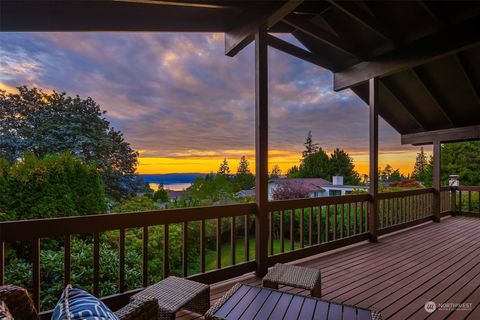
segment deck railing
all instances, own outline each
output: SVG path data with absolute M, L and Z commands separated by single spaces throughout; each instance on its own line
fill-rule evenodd
M 102 299 L 114 309 L 126 303 L 131 295 L 139 290 L 126 285 L 126 262 L 128 253 L 125 249 L 131 238 L 127 235 L 134 231 L 140 244 L 140 278 L 138 287 L 143 287 L 161 278 L 174 274 L 207 283 L 214 283 L 256 270 L 255 251 L 255 216 L 258 210 L 255 203 L 222 206 L 164 210 L 23 221 L 0 222 L 0 281 L 3 285 L 6 264 L 11 263 L 4 256 L 9 246 L 21 244 L 28 247 L 31 260 L 31 285 L 27 286 L 31 292 L 36 306 L 44 310 L 40 305 L 40 298 L 45 287 L 41 287 L 41 261 L 42 243 L 48 243 L 48 239 L 57 239 L 63 252 L 63 277 L 57 277 L 65 284 L 72 280 L 72 270 L 75 263 L 72 259 L 72 241 L 80 236 L 93 246 L 93 272 L 91 289 L 94 294 L 101 295 L 100 267 L 102 262 L 101 247 L 105 240 L 104 235 L 112 232 L 116 235 L 107 239 L 117 243 L 118 255 L 118 277 L 116 293 Z M 268 202 L 268 265 L 295 260 L 369 239 L 369 204 L 372 197 L 368 194 L 352 195 Z M 378 195 L 378 234 L 384 234 L 425 222 L 433 218 L 432 208 L 434 189 L 425 189 L 385 193 Z M 455 191 L 449 188 L 441 188 L 441 210 L 443 214 L 456 213 L 480 214 L 479 205 L 480 187 L 461 187 Z M 160 255 L 160 275 L 154 275 L 148 266 L 153 254 Z M 193 246 L 198 254 L 198 265 L 192 266 L 188 253 Z M 171 262 L 172 252 L 181 256 L 180 261 Z M 172 239 L 176 239 L 181 245 L 172 249 Z

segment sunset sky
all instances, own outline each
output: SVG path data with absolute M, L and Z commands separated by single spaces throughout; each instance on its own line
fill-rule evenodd
M 138 173 L 206 172 L 215 171 L 225 156 L 234 171 L 242 154 L 248 157 L 254 172 L 254 75 L 253 44 L 233 58 L 224 56 L 224 40 L 222 34 L 124 33 L 84 33 L 0 33 L 0 89 L 9 91 L 20 85 L 34 86 L 49 90 L 64 91 L 71 95 L 90 96 L 107 112 L 107 118 L 115 128 L 121 130 L 132 146 L 140 152 Z M 345 149 L 354 159 L 357 171 L 365 174 L 368 170 L 368 106 L 349 90 L 338 93 L 332 91 L 332 75 L 329 71 L 269 48 L 270 136 L 270 165 L 279 164 L 284 172 L 299 161 L 307 132 L 311 130 L 315 141 L 328 152 L 337 147 Z M 406 173 L 411 172 L 418 147 L 400 146 L 400 135 L 381 119 L 380 132 L 380 167 L 388 163 Z M 282 37 L 294 42 L 294 38 Z

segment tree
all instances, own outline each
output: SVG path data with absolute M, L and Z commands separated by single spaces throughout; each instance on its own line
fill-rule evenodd
M 298 177 L 299 167 L 296 165 L 292 166 L 292 167 L 288 169 L 287 173 L 287 177 L 289 178 L 293 178 Z
M 216 175 L 212 174 L 207 176 L 204 178 L 198 176 L 190 187 L 189 187 L 185 196 L 190 199 L 189 203 L 197 203 L 200 205 L 209 205 L 214 204 L 218 202 L 225 201 L 231 201 L 233 198 L 233 187 L 231 183 L 225 176 L 218 174 Z
M 153 201 L 164 203 L 169 201 L 169 195 L 167 191 L 164 187 L 163 184 L 159 184 L 158 188 L 154 193 L 152 197 Z
M 106 213 L 107 205 L 105 199 L 104 188 L 99 174 L 95 167 L 87 164 L 67 153 L 57 156 L 48 156 L 40 159 L 31 153 L 26 153 L 22 162 L 16 162 L 9 164 L 4 160 L 0 162 L 1 177 L 0 182 L 0 212 L 4 212 L 7 220 L 20 220 L 83 215 L 102 213 Z
M 448 183 L 449 175 L 459 175 L 460 184 L 465 185 L 476 186 L 480 185 L 480 141 L 471 141 L 469 142 L 464 142 L 443 144 L 441 151 L 441 177 L 442 183 L 446 185 Z
M 431 185 L 432 173 L 431 160 L 430 162 L 422 146 L 419 153 L 417 153 L 417 154 L 411 178 L 422 182 L 426 185 Z
M 331 172 L 332 172 L 330 159 L 326 152 L 320 147 L 316 152 L 308 155 L 303 158 L 299 167 L 298 173 L 295 176 L 299 178 L 321 178 L 331 180 Z
M 330 156 L 330 162 L 331 162 L 330 166 L 331 170 L 330 175 L 340 175 L 344 177 L 344 183 L 350 185 L 358 185 L 360 182 L 360 177 L 358 173 L 354 169 L 355 167 L 353 163 L 353 159 L 349 155 L 348 153 L 341 149 L 336 148 Z
M 230 170 L 227 159 L 225 157 L 223 161 L 220 165 L 219 169 L 217 173 L 222 175 L 224 176 L 228 176 L 230 174 Z
M 285 200 L 292 199 L 309 198 L 309 191 L 305 188 L 303 184 L 298 181 L 294 180 L 285 179 L 277 181 L 277 187 L 273 190 L 272 195 L 273 200 Z
M 275 179 L 279 178 L 279 177 L 281 174 L 281 170 L 278 164 L 275 164 L 273 168 L 272 169 L 270 176 L 270 179 Z
M 387 164 L 384 169 L 379 172 L 380 178 L 380 180 L 385 181 L 390 181 L 390 178 L 392 174 L 393 170 L 392 166 L 388 164 Z
M 249 161 L 247 160 L 245 156 L 242 156 L 240 160 L 239 165 L 237 169 L 237 174 L 246 174 L 250 173 L 249 165 Z
M 313 143 L 311 131 L 309 131 L 306 138 L 305 143 L 304 142 L 305 149 L 302 153 L 302 157 L 304 158 L 308 156 L 309 155 L 316 153 L 319 149 L 318 144 L 314 143 Z
M 138 153 L 132 149 L 129 143 L 125 141 L 122 133 L 111 127 L 109 122 L 104 117 L 106 112 L 101 110 L 99 105 L 91 98 L 82 99 L 78 96 L 72 97 L 68 96 L 64 93 L 46 93 L 39 89 L 35 88 L 30 89 L 24 86 L 18 88 L 18 93 L 10 93 L 0 90 L 0 149 L 0 157 L 4 157 L 11 163 L 21 158 L 25 152 L 31 152 L 40 158 L 52 154 L 61 154 L 65 152 L 69 152 L 86 163 L 94 165 L 100 173 L 106 187 L 107 195 L 115 200 L 134 194 L 135 190 L 134 182 L 131 178 L 135 173 Z

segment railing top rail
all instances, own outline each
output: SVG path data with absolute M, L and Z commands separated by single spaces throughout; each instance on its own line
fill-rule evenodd
M 131 228 L 195 221 L 252 214 L 256 212 L 256 205 L 253 203 L 239 204 L 216 206 L 174 209 L 134 212 L 111 214 L 105 214 L 71 217 L 66 217 L 17 221 L 0 222 L 0 233 L 2 241 L 19 241 L 71 234 L 84 234 Z
M 289 200 L 282 200 L 272 201 L 268 203 L 268 211 L 273 211 L 294 209 L 312 207 L 328 205 L 334 205 L 339 204 L 360 202 L 369 201 L 371 195 L 367 194 L 354 194 L 356 195 L 334 196 L 314 198 L 297 199 Z
M 409 196 L 419 195 L 424 194 L 433 193 L 434 189 L 432 188 L 421 188 L 423 189 L 418 189 L 401 191 L 387 192 L 379 193 L 378 196 L 379 199 L 388 199 L 399 198 Z
M 461 186 L 460 185 L 459 190 L 464 191 L 479 191 L 480 193 L 480 186 Z

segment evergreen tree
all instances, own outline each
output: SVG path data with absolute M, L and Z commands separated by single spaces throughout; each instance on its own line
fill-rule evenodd
M 305 149 L 302 153 L 303 158 L 307 157 L 307 156 L 315 153 L 319 151 L 319 147 L 317 143 L 313 143 L 311 130 L 309 131 L 306 138 L 305 143 L 304 142 Z
M 230 174 L 230 170 L 227 159 L 225 157 L 223 161 L 220 165 L 219 169 L 217 173 L 224 176 L 228 176 Z
M 331 175 L 340 175 L 344 177 L 344 183 L 351 185 L 356 185 L 360 183 L 360 177 L 358 173 L 354 169 L 355 167 L 353 163 L 353 159 L 349 155 L 348 153 L 341 149 L 336 148 L 330 156 L 330 161 Z
M 305 156 L 302 160 L 296 177 L 301 178 L 322 178 L 327 180 L 331 180 L 332 175 L 331 163 L 329 157 L 325 151 L 320 147 L 316 152 Z
M 417 153 L 417 154 L 413 171 L 411 177 L 416 180 L 423 182 L 425 184 L 429 184 L 426 182 L 431 181 L 432 177 L 431 162 L 424 151 L 423 147 L 422 146 L 419 153 Z
M 249 165 L 249 161 L 247 160 L 245 156 L 242 156 L 240 160 L 239 165 L 237 169 L 237 174 L 246 174 L 250 173 Z
M 470 141 L 468 142 L 450 143 L 442 145 L 441 154 L 441 180 L 444 185 L 448 184 L 449 175 L 459 175 L 459 178 L 461 185 L 465 185 L 476 186 L 480 185 L 480 141 Z
M 281 174 L 281 170 L 278 164 L 275 164 L 273 168 L 272 169 L 270 176 L 270 179 L 275 179 L 279 178 L 279 177 Z

